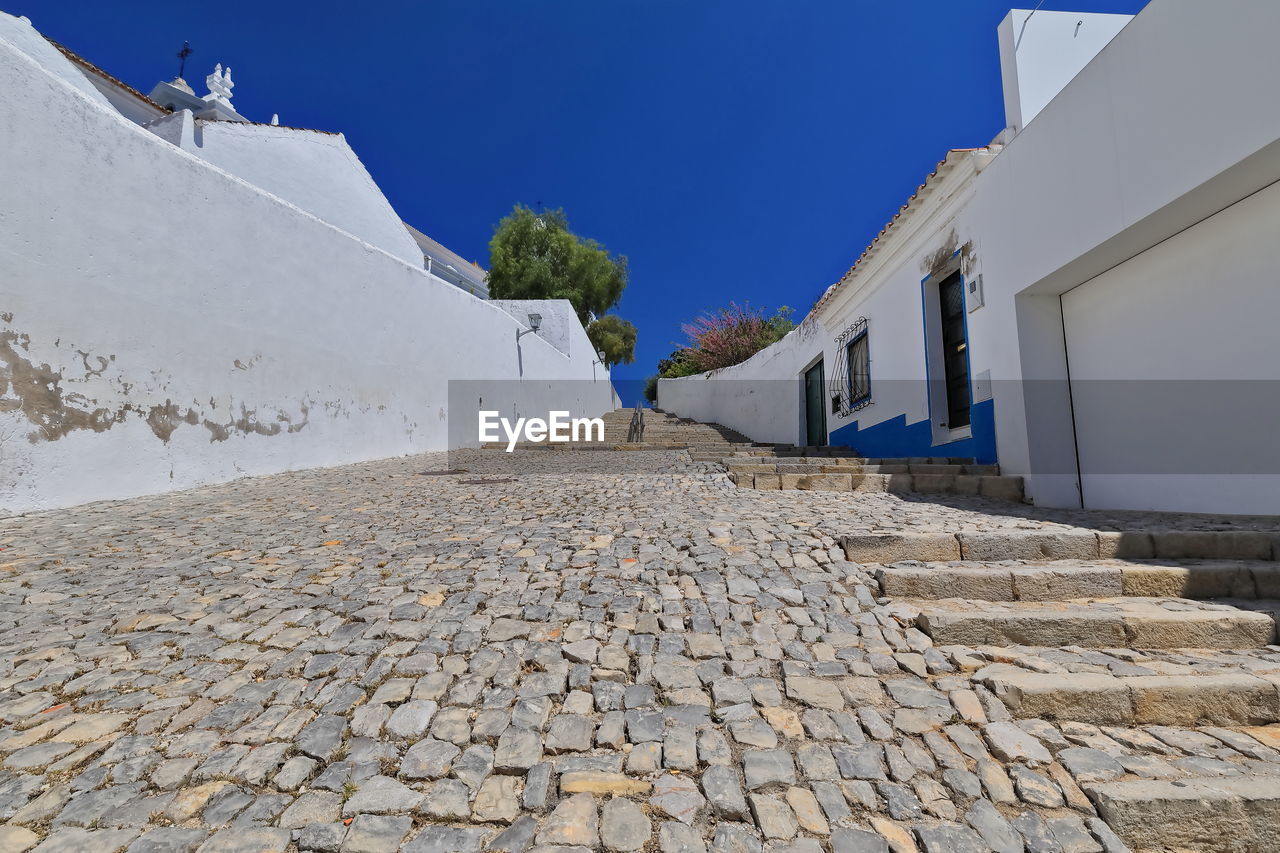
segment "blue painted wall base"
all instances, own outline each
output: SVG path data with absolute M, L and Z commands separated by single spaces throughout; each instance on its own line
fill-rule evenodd
M 853 447 L 863 456 L 876 458 L 927 457 L 953 457 L 974 458 L 978 464 L 996 464 L 997 460 L 993 399 L 974 404 L 971 408 L 971 438 L 934 445 L 931 425 L 927 419 L 907 425 L 905 414 L 876 424 L 865 429 L 860 429 L 857 420 L 830 433 L 829 440 L 830 445 Z

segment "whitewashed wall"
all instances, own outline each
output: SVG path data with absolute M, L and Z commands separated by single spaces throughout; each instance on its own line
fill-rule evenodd
M 870 319 L 873 406 L 855 414 L 861 428 L 903 413 L 906 426 L 927 413 L 926 396 L 894 380 L 926 377 L 920 283 L 933 252 L 962 247 L 966 278 L 982 275 L 985 306 L 967 315 L 974 401 L 994 397 L 994 428 L 1002 470 L 1027 477 L 1028 494 L 1040 505 L 1076 506 L 1083 501 L 1094 507 L 1276 513 L 1275 399 L 1280 382 L 1280 360 L 1259 353 L 1273 337 L 1264 330 L 1274 315 L 1277 215 L 1266 189 L 1280 180 L 1280 111 L 1261 107 L 1274 101 L 1280 77 L 1272 43 L 1280 27 L 1280 4 L 1233 0 L 1212 4 L 1154 0 L 1098 53 L 962 190 L 938 193 L 891 228 L 876 262 L 858 271 L 852 285 L 818 312 L 825 339 L 789 361 L 764 353 L 733 374 L 743 380 L 790 377 L 799 389 L 799 365 L 824 348 L 829 377 L 834 364 L 833 337 L 861 315 Z M 1177 401 L 1178 424 L 1160 424 L 1174 415 L 1126 417 L 1120 403 L 1072 406 L 1071 381 L 1127 383 L 1180 376 L 1215 384 L 1250 380 L 1253 397 L 1190 396 Z M 662 406 L 734 426 L 736 400 L 694 390 L 707 377 L 658 384 Z M 1113 473 L 1124 448 L 1166 451 L 1142 472 Z M 801 396 L 780 395 L 775 419 L 797 427 Z M 1255 470 L 1241 474 L 1241 460 L 1260 460 Z M 832 417 L 833 439 L 843 424 Z
M 311 130 L 235 122 L 195 121 L 193 154 L 277 196 L 355 236 L 410 263 L 422 265 L 422 252 L 342 135 Z
M 1210 500 L 1216 510 L 1228 512 L 1280 514 L 1280 383 L 1275 342 L 1276 319 L 1280 317 L 1280 184 L 1274 184 L 1062 295 L 1084 499 L 1088 506 L 1197 510 Z
M 1132 19 L 1132 15 L 1062 11 L 1013 9 L 998 26 L 998 35 L 1007 126 L 1016 131 L 1026 126 L 1110 41 Z
M 828 336 L 817 319 L 810 319 L 782 339 L 739 365 L 690 377 L 658 380 L 658 406 L 666 411 L 697 420 L 722 424 L 760 442 L 803 443 L 803 391 L 799 377 L 822 353 L 823 342 Z
M 931 364 L 927 351 L 939 336 L 936 297 L 924 299 L 925 279 L 935 291 L 938 282 L 958 270 L 967 278 L 981 274 L 981 233 L 969 213 L 975 176 L 993 157 L 989 150 L 951 151 L 909 205 L 906 213 L 858 264 L 855 273 L 816 312 L 832 333 L 827 341 L 826 364 L 835 366 L 845 356 L 834 347 L 835 337 L 861 319 L 867 320 L 872 397 L 869 404 L 847 416 L 829 415 L 833 443 L 850 445 L 872 456 L 992 457 L 992 431 L 979 416 L 978 404 L 989 404 L 992 394 L 988 378 L 991 366 L 983 348 L 971 338 L 969 352 L 972 403 L 975 410 L 972 426 L 953 431 L 938 425 L 946 406 L 939 387 L 930 388 Z M 940 361 L 932 365 L 934 372 L 941 370 Z
M 1280 111 L 1264 108 L 1280 89 L 1280 64 L 1274 59 L 1274 33 L 1280 30 L 1280 4 L 1233 0 L 1210 4 L 1153 0 L 1007 146 L 978 178 L 971 216 L 980 235 L 987 308 L 970 316 L 970 336 L 987 349 L 997 387 L 1008 392 L 995 406 L 1002 467 L 1029 476 L 1029 488 L 1038 503 L 1075 506 L 1080 501 L 1059 296 L 1188 228 L 1280 178 Z M 1196 347 L 1210 352 L 1225 345 L 1250 322 L 1233 298 L 1214 303 Z M 1114 380 L 1138 378 L 1128 367 L 1164 335 L 1157 325 L 1131 327 L 1109 369 Z M 1240 418 L 1236 440 L 1260 454 L 1273 453 L 1272 427 Z M 1126 501 L 1127 506 L 1166 506 L 1170 490 L 1156 479 Z M 1223 500 L 1221 490 L 1206 490 L 1179 507 L 1238 512 L 1240 504 Z M 1213 288 L 1226 287 L 1240 269 L 1225 258 Z M 1218 379 L 1233 379 L 1248 366 L 1215 362 Z M 1155 282 L 1146 297 L 1155 301 L 1174 298 L 1174 292 Z M 1186 415 L 1194 420 L 1211 415 L 1189 400 Z M 1208 440 L 1184 453 L 1214 454 L 1214 443 Z M 1270 361 L 1271 377 L 1280 379 L 1280 362 Z M 1220 251 L 1209 240 L 1198 247 L 1203 253 Z
M 473 414 L 446 410 L 449 379 L 514 379 L 522 362 L 532 409 L 542 388 L 556 395 L 540 404 L 594 416 L 612 407 L 610 383 L 594 381 L 590 358 L 568 356 L 532 334 L 515 343 L 516 322 L 509 314 L 427 275 L 418 263 L 407 263 L 214 166 L 122 118 L 58 56 L 31 56 L 16 44 L 39 45 L 25 22 L 0 14 L 0 321 L 0 512 L 12 513 L 175 489 L 251 475 L 446 448 L 446 419 Z
M 872 388 L 872 402 L 849 415 L 827 414 L 827 424 L 833 443 L 850 444 L 873 456 L 885 445 L 878 436 L 875 446 L 862 447 L 846 428 L 871 429 L 884 425 L 895 430 L 898 421 L 915 436 L 926 433 L 926 439 L 899 442 L 902 456 L 976 456 L 970 442 L 950 447 L 947 440 L 932 441 L 921 282 L 937 264 L 963 264 L 964 273 L 977 273 L 980 257 L 966 213 L 977 168 L 991 159 L 989 153 L 953 152 L 947 159 L 946 172 L 930 182 L 924 198 L 912 202 L 913 208 L 901 226 L 888 233 L 873 255 L 860 263 L 856 279 L 815 311 L 800 329 L 737 366 L 692 377 L 659 381 L 659 406 L 683 416 L 723 423 L 759 441 L 805 443 L 803 372 L 822 357 L 828 385 L 834 387 L 843 353 L 836 345 L 837 336 L 861 319 L 867 320 Z M 971 373 L 986 375 L 990 368 L 979 350 L 972 358 Z M 989 382 L 975 389 L 975 403 L 991 399 Z M 970 433 L 953 437 L 957 442 L 966 439 Z
M 505 311 L 524 327 L 530 327 L 529 315 L 537 313 L 541 319 L 537 335 L 568 356 L 577 349 L 579 353 L 593 351 L 592 346 L 569 300 L 510 300 L 490 299 L 489 303 Z

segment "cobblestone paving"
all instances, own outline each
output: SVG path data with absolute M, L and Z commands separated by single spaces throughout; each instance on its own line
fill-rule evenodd
M 613 452 L 532 455 L 526 473 L 507 479 L 478 452 L 461 475 L 431 476 L 444 457 L 416 457 L 239 481 L 226 485 L 0 521 L 0 851 L 478 851 L 836 851 L 1116 851 L 1124 849 L 1080 787 L 1098 780 L 1280 773 L 1280 738 L 1263 729 L 1120 727 L 1019 720 L 974 679 L 985 667 L 1016 665 L 1034 672 L 1128 671 L 1198 665 L 1195 654 L 935 647 L 836 545 L 839 533 L 892 530 L 994 530 L 1066 526 L 1269 527 L 1275 521 L 1053 513 L 972 498 L 930 502 L 893 496 L 739 490 L 714 466 L 689 463 L 686 453 L 627 453 L 624 475 Z M 1280 662 L 1273 648 L 1204 657 Z

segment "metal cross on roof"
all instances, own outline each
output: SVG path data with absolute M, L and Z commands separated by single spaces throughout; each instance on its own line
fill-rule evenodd
M 194 52 L 190 47 L 189 41 L 184 41 L 184 46 L 176 55 L 180 60 L 180 66 L 178 78 L 184 78 L 185 66 L 186 59 Z

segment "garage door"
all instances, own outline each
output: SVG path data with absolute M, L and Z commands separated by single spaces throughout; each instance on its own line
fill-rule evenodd
M 1137 508 L 1240 513 L 1280 513 L 1280 185 L 1276 183 L 1062 295 L 1076 434 L 1085 506 Z

